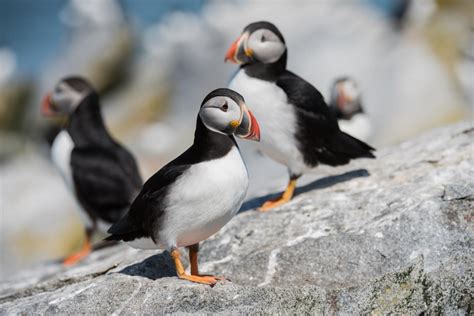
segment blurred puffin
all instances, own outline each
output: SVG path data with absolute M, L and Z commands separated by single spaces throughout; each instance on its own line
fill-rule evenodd
M 69 265 L 76 263 L 88 255 L 91 250 L 91 236 L 98 229 L 105 232 L 111 225 L 122 217 L 139 191 L 143 183 L 134 158 L 126 149 L 111 137 L 103 121 L 100 108 L 99 97 L 94 89 L 85 79 L 78 77 L 68 77 L 59 81 L 52 92 L 48 93 L 42 102 L 42 114 L 46 116 L 63 116 L 67 118 L 66 123 L 54 140 L 51 149 L 52 159 L 55 165 L 59 170 L 67 186 L 73 193 L 81 209 L 81 217 L 85 225 L 85 242 L 80 250 L 64 259 L 64 264 Z
M 246 139 L 259 140 L 259 126 L 253 115 L 248 109 L 242 96 L 234 91 L 222 88 L 213 91 L 206 96 L 201 105 L 197 120 L 194 142 L 184 153 L 166 165 L 146 181 L 141 191 L 131 206 L 127 215 L 109 228 L 110 235 L 106 240 L 121 240 L 129 243 L 132 247 L 144 249 L 167 249 L 171 254 L 179 278 L 194 282 L 214 285 L 219 277 L 199 275 L 197 254 L 199 242 L 208 238 L 224 226 L 238 211 L 245 197 L 249 182 L 247 170 L 233 135 Z M 186 273 L 181 262 L 178 247 L 188 247 L 191 270 L 191 274 Z
M 265 211 L 288 202 L 293 196 L 297 179 L 305 172 L 321 163 L 334 166 L 347 164 L 351 159 L 363 157 L 374 158 L 372 147 L 340 130 L 336 119 L 332 114 L 319 91 L 303 79 L 286 69 L 287 57 L 287 49 L 283 36 L 275 26 L 268 22 L 258 22 L 247 25 L 240 37 L 231 46 L 226 55 L 225 60 L 242 65 L 231 81 L 228 87 L 243 95 L 252 106 L 252 110 L 259 121 L 262 133 L 260 142 L 262 151 L 275 160 L 287 166 L 290 174 L 290 180 L 285 191 L 278 199 L 265 202 L 259 210 Z
M 338 120 L 339 126 L 341 130 L 363 141 L 368 141 L 371 135 L 372 130 L 370 120 L 367 114 L 365 113 L 361 104 L 361 93 L 355 80 L 349 77 L 341 77 L 336 80 L 333 85 L 331 91 L 331 99 L 329 105 L 331 111 Z

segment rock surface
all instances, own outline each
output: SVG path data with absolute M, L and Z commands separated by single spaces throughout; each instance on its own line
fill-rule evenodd
M 66 269 L 53 262 L 25 272 L 21 276 L 0 285 L 0 314 L 24 313 L 29 314 L 59 313 L 76 314 L 151 314 L 180 312 L 223 313 L 317 313 L 355 314 L 376 313 L 417 314 L 423 312 L 434 314 L 469 314 L 473 309 L 473 298 L 474 168 L 473 145 L 474 129 L 470 123 L 459 123 L 430 133 L 394 147 L 378 150 L 376 160 L 360 160 L 342 168 L 331 169 L 332 176 L 313 178 L 308 184 L 301 186 L 295 199 L 287 205 L 265 214 L 250 209 L 265 197 L 248 202 L 234 219 L 217 234 L 201 245 L 200 259 L 202 271 L 224 275 L 232 280 L 220 282 L 214 288 L 178 280 L 168 254 L 137 250 L 121 245 L 96 251 L 85 261 L 74 268 Z

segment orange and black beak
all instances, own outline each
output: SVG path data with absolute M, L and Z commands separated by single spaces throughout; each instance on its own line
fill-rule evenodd
M 56 113 L 52 110 L 51 101 L 51 93 L 47 93 L 43 100 L 41 104 L 41 114 L 45 116 L 49 116 L 50 117 L 55 115 Z
M 251 48 L 247 47 L 247 43 L 249 35 L 246 31 L 238 39 L 232 43 L 231 47 L 228 50 L 225 57 L 225 62 L 229 61 L 236 64 L 246 64 L 251 62 L 254 60 L 253 56 L 253 52 Z
M 258 123 L 255 117 L 244 103 L 242 106 L 242 119 L 240 124 L 237 128 L 234 134 L 240 138 L 258 141 L 260 140 L 260 128 Z

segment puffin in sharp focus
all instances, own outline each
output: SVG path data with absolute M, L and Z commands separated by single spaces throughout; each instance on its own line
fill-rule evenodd
M 361 92 L 355 80 L 350 77 L 341 77 L 335 80 L 331 89 L 329 107 L 331 111 L 336 117 L 341 130 L 363 141 L 368 141 L 372 135 L 372 128 L 369 116 L 365 113 L 361 103 Z
M 252 110 L 259 121 L 261 129 L 261 139 L 260 146 L 262 151 L 276 161 L 287 166 L 290 174 L 290 180 L 284 193 L 278 199 L 265 202 L 259 210 L 265 211 L 288 202 L 293 196 L 297 179 L 305 172 L 315 167 L 320 163 L 335 166 L 343 165 L 356 158 L 374 158 L 372 147 L 340 130 L 337 120 L 331 112 L 320 92 L 308 82 L 286 69 L 287 57 L 287 48 L 281 32 L 270 22 L 256 22 L 248 25 L 240 36 L 230 47 L 224 60 L 240 64 L 240 68 L 231 80 L 229 87 L 243 95 L 252 106 Z
M 223 227 L 238 211 L 244 200 L 249 182 L 247 170 L 234 137 L 258 141 L 260 136 L 259 126 L 255 118 L 248 109 L 242 96 L 234 91 L 223 88 L 211 91 L 202 102 L 198 116 L 193 144 L 181 155 L 166 165 L 145 182 L 141 191 L 132 204 L 128 213 L 119 221 L 110 227 L 108 240 L 119 240 L 127 242 L 132 247 L 143 249 L 165 249 L 170 252 L 179 278 L 194 282 L 212 285 L 216 283 L 219 277 L 199 275 L 197 255 L 200 241 L 205 240 Z M 191 269 L 191 274 L 186 273 L 181 262 L 178 247 L 188 247 Z
M 105 233 L 111 224 L 119 220 L 127 211 L 131 203 L 138 193 L 143 183 L 135 160 L 131 153 L 115 140 L 110 135 L 104 123 L 101 113 L 99 97 L 92 85 L 83 78 L 71 76 L 59 81 L 52 92 L 48 93 L 42 102 L 41 111 L 44 116 L 66 117 L 66 122 L 54 140 L 51 149 L 51 154 L 53 162 L 60 172 L 68 188 L 74 195 L 80 208 L 80 214 L 85 226 L 85 242 L 80 250 L 64 259 L 63 264 L 68 265 L 75 264 L 89 254 L 91 250 L 91 236 L 97 229 Z

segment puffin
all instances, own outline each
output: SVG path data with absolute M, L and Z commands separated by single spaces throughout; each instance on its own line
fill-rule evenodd
M 238 212 L 245 198 L 249 183 L 248 173 L 234 136 L 245 139 L 258 141 L 260 137 L 260 128 L 253 114 L 249 110 L 243 97 L 236 92 L 226 88 L 219 88 L 209 93 L 203 100 L 198 114 L 193 144 L 183 153 L 163 167 L 147 180 L 125 216 L 109 228 L 110 235 L 106 240 L 124 241 L 132 247 L 142 249 L 164 249 L 169 252 L 174 263 L 178 278 L 198 283 L 213 285 L 222 278 L 210 275 L 199 275 L 198 262 L 199 243 L 217 232 Z M 179 247 L 187 247 L 189 252 L 190 274 L 186 273 L 180 258 Z
M 368 141 L 372 134 L 372 126 L 368 115 L 364 111 L 361 102 L 361 93 L 356 81 L 352 77 L 345 76 L 336 79 L 331 88 L 329 107 L 334 116 L 338 119 L 338 123 L 341 130 L 363 141 Z
M 65 117 L 65 123 L 51 145 L 51 155 L 53 163 L 59 171 L 67 187 L 71 191 L 77 202 L 80 216 L 85 228 L 85 240 L 80 250 L 66 257 L 62 262 L 66 265 L 72 265 L 84 259 L 91 251 L 91 238 L 96 231 L 106 232 L 112 223 L 116 222 L 125 214 L 133 200 L 140 190 L 143 183 L 134 157 L 125 147 L 117 142 L 109 133 L 102 117 L 99 96 L 91 84 L 84 77 L 70 76 L 59 81 L 51 92 L 44 97 L 41 107 L 42 114 L 47 117 Z
M 269 22 L 263 21 L 249 24 L 227 51 L 225 61 L 241 65 L 230 81 L 228 87 L 242 94 L 252 106 L 252 110 L 259 121 L 261 129 L 261 140 L 258 146 L 261 151 L 271 158 L 287 167 L 289 171 L 289 181 L 287 187 L 281 196 L 276 199 L 265 202 L 258 210 L 266 211 L 286 203 L 293 197 L 297 179 L 304 173 L 321 164 L 333 166 L 345 165 L 354 158 L 374 158 L 373 148 L 364 142 L 340 130 L 336 117 L 332 114 L 321 93 L 313 86 L 302 78 L 286 69 L 287 59 L 287 48 L 283 36 L 276 26 Z

